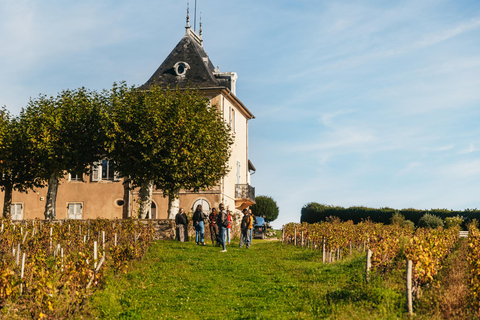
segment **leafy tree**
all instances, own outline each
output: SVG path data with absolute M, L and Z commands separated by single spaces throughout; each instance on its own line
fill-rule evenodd
M 325 220 L 327 216 L 325 213 L 327 206 L 325 205 L 314 202 L 310 202 L 303 206 L 301 210 L 301 222 L 314 223 Z
M 464 221 L 463 217 L 462 217 L 458 215 L 454 217 L 446 217 L 445 220 L 445 227 L 448 228 L 457 227 L 455 226 L 461 227 Z
M 255 199 L 256 204 L 251 206 L 252 213 L 257 216 L 264 216 L 266 221 L 269 222 L 276 220 L 279 214 L 279 209 L 276 202 L 272 197 L 266 196 L 256 196 Z
M 422 216 L 419 220 L 418 225 L 421 227 L 434 229 L 439 227 L 443 227 L 444 223 L 442 219 L 440 217 L 430 214 L 427 213 Z
M 106 99 L 101 94 L 82 88 L 72 90 L 64 90 L 55 97 L 48 97 L 42 94 L 36 99 L 31 100 L 28 105 L 20 114 L 20 120 L 24 123 L 29 141 L 34 147 L 34 156 L 39 179 L 48 182 L 48 190 L 44 213 L 46 219 L 55 219 L 55 205 L 59 180 L 69 172 L 88 173 L 91 164 L 104 155 L 106 137 L 105 130 L 106 119 L 105 114 L 102 110 Z
M 214 186 L 228 171 L 228 160 L 230 156 L 230 146 L 234 142 L 229 129 L 215 106 L 209 107 L 208 100 L 196 90 L 188 89 L 165 90 L 158 86 L 153 86 L 147 91 L 140 91 L 122 84 L 112 89 L 111 99 L 113 126 L 112 134 L 113 144 L 111 155 L 116 165 L 116 170 L 123 176 L 129 177 L 132 187 L 140 187 L 140 197 L 139 216 L 144 219 L 150 207 L 153 188 L 162 189 L 164 196 L 169 196 L 169 219 L 173 219 L 179 208 L 179 191 L 183 189 L 196 191 Z
M 38 187 L 42 185 L 41 181 L 37 179 L 36 173 L 32 170 L 34 167 L 32 159 L 32 149 L 28 142 L 22 129 L 22 123 L 16 118 L 11 116 L 4 107 L 0 111 L 0 188 L 4 193 L 4 199 L 3 218 L 10 218 L 11 214 L 12 195 L 14 190 L 24 192 L 34 187 Z

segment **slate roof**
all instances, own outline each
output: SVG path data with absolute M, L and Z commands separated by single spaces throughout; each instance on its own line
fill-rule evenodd
M 184 88 L 188 87 L 211 88 L 226 88 L 231 89 L 231 78 L 220 75 L 215 75 L 215 68 L 202 46 L 202 39 L 193 31 L 187 27 L 185 36 L 180 41 L 147 82 L 139 88 L 145 90 L 154 84 L 160 84 L 164 87 L 176 88 L 177 87 Z M 177 62 L 185 62 L 191 67 L 186 72 L 184 76 L 180 76 L 176 74 L 174 67 Z

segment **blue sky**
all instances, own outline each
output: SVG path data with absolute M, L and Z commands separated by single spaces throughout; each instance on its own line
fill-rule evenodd
M 202 12 L 204 47 L 214 64 L 222 70 L 238 72 L 237 95 L 256 116 L 250 123 L 250 158 L 258 170 L 251 179 L 258 195 L 271 195 L 280 206 L 280 217 L 274 224 L 277 228 L 288 221 L 299 221 L 301 207 L 312 201 L 331 205 L 430 209 L 435 208 L 463 209 L 480 207 L 480 2 L 475 0 L 435 1 L 422 0 L 408 1 L 232 0 L 228 1 L 198 0 L 197 11 Z M 0 4 L 0 103 L 16 113 L 38 94 L 55 94 L 63 89 L 83 86 L 98 90 L 111 87 L 113 82 L 124 80 L 131 85 L 145 83 L 185 33 L 186 1 L 147 0 L 129 1 L 2 0 Z

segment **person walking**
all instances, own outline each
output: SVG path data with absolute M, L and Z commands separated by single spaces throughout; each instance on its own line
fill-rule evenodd
M 231 211 L 229 210 L 227 210 L 227 217 L 228 223 L 226 232 L 226 236 L 227 244 L 230 245 L 231 237 L 230 239 L 232 224 L 232 218 Z
M 219 204 L 219 211 L 220 211 L 217 216 L 216 223 L 218 227 L 219 233 L 219 237 L 220 243 L 223 249 L 221 252 L 226 252 L 226 245 L 225 240 L 228 223 L 227 213 L 225 209 L 223 204 Z
M 204 239 L 204 221 L 206 218 L 206 216 L 203 211 L 201 205 L 197 205 L 197 206 L 192 218 L 193 223 L 196 233 L 196 244 L 199 245 L 205 246 Z
M 239 248 L 243 247 L 243 243 L 245 243 L 246 247 L 249 248 L 250 243 L 250 239 L 248 235 L 248 231 L 249 219 L 250 219 L 248 214 L 247 209 L 243 209 L 243 212 L 242 210 L 243 215 L 241 223 L 241 230 Z
M 175 217 L 176 229 L 176 237 L 178 241 L 183 242 L 188 241 L 188 219 L 185 213 L 183 208 L 180 208 L 178 213 L 177 213 Z
M 216 240 L 218 245 L 219 244 L 218 237 L 218 227 L 216 222 L 217 216 L 217 212 L 216 208 L 212 208 L 211 212 L 209 216 L 209 224 L 210 232 L 212 243 L 212 245 L 215 245 L 215 242 Z

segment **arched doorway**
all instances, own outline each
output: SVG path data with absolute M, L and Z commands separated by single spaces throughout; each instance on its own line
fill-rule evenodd
M 200 198 L 193 203 L 192 210 L 193 213 L 196 209 L 198 205 L 202 205 L 202 209 L 204 213 L 209 214 L 210 210 L 210 206 L 209 202 L 206 199 Z
M 147 216 L 147 219 L 157 219 L 157 209 L 156 205 L 153 200 L 151 203 L 151 207 Z

